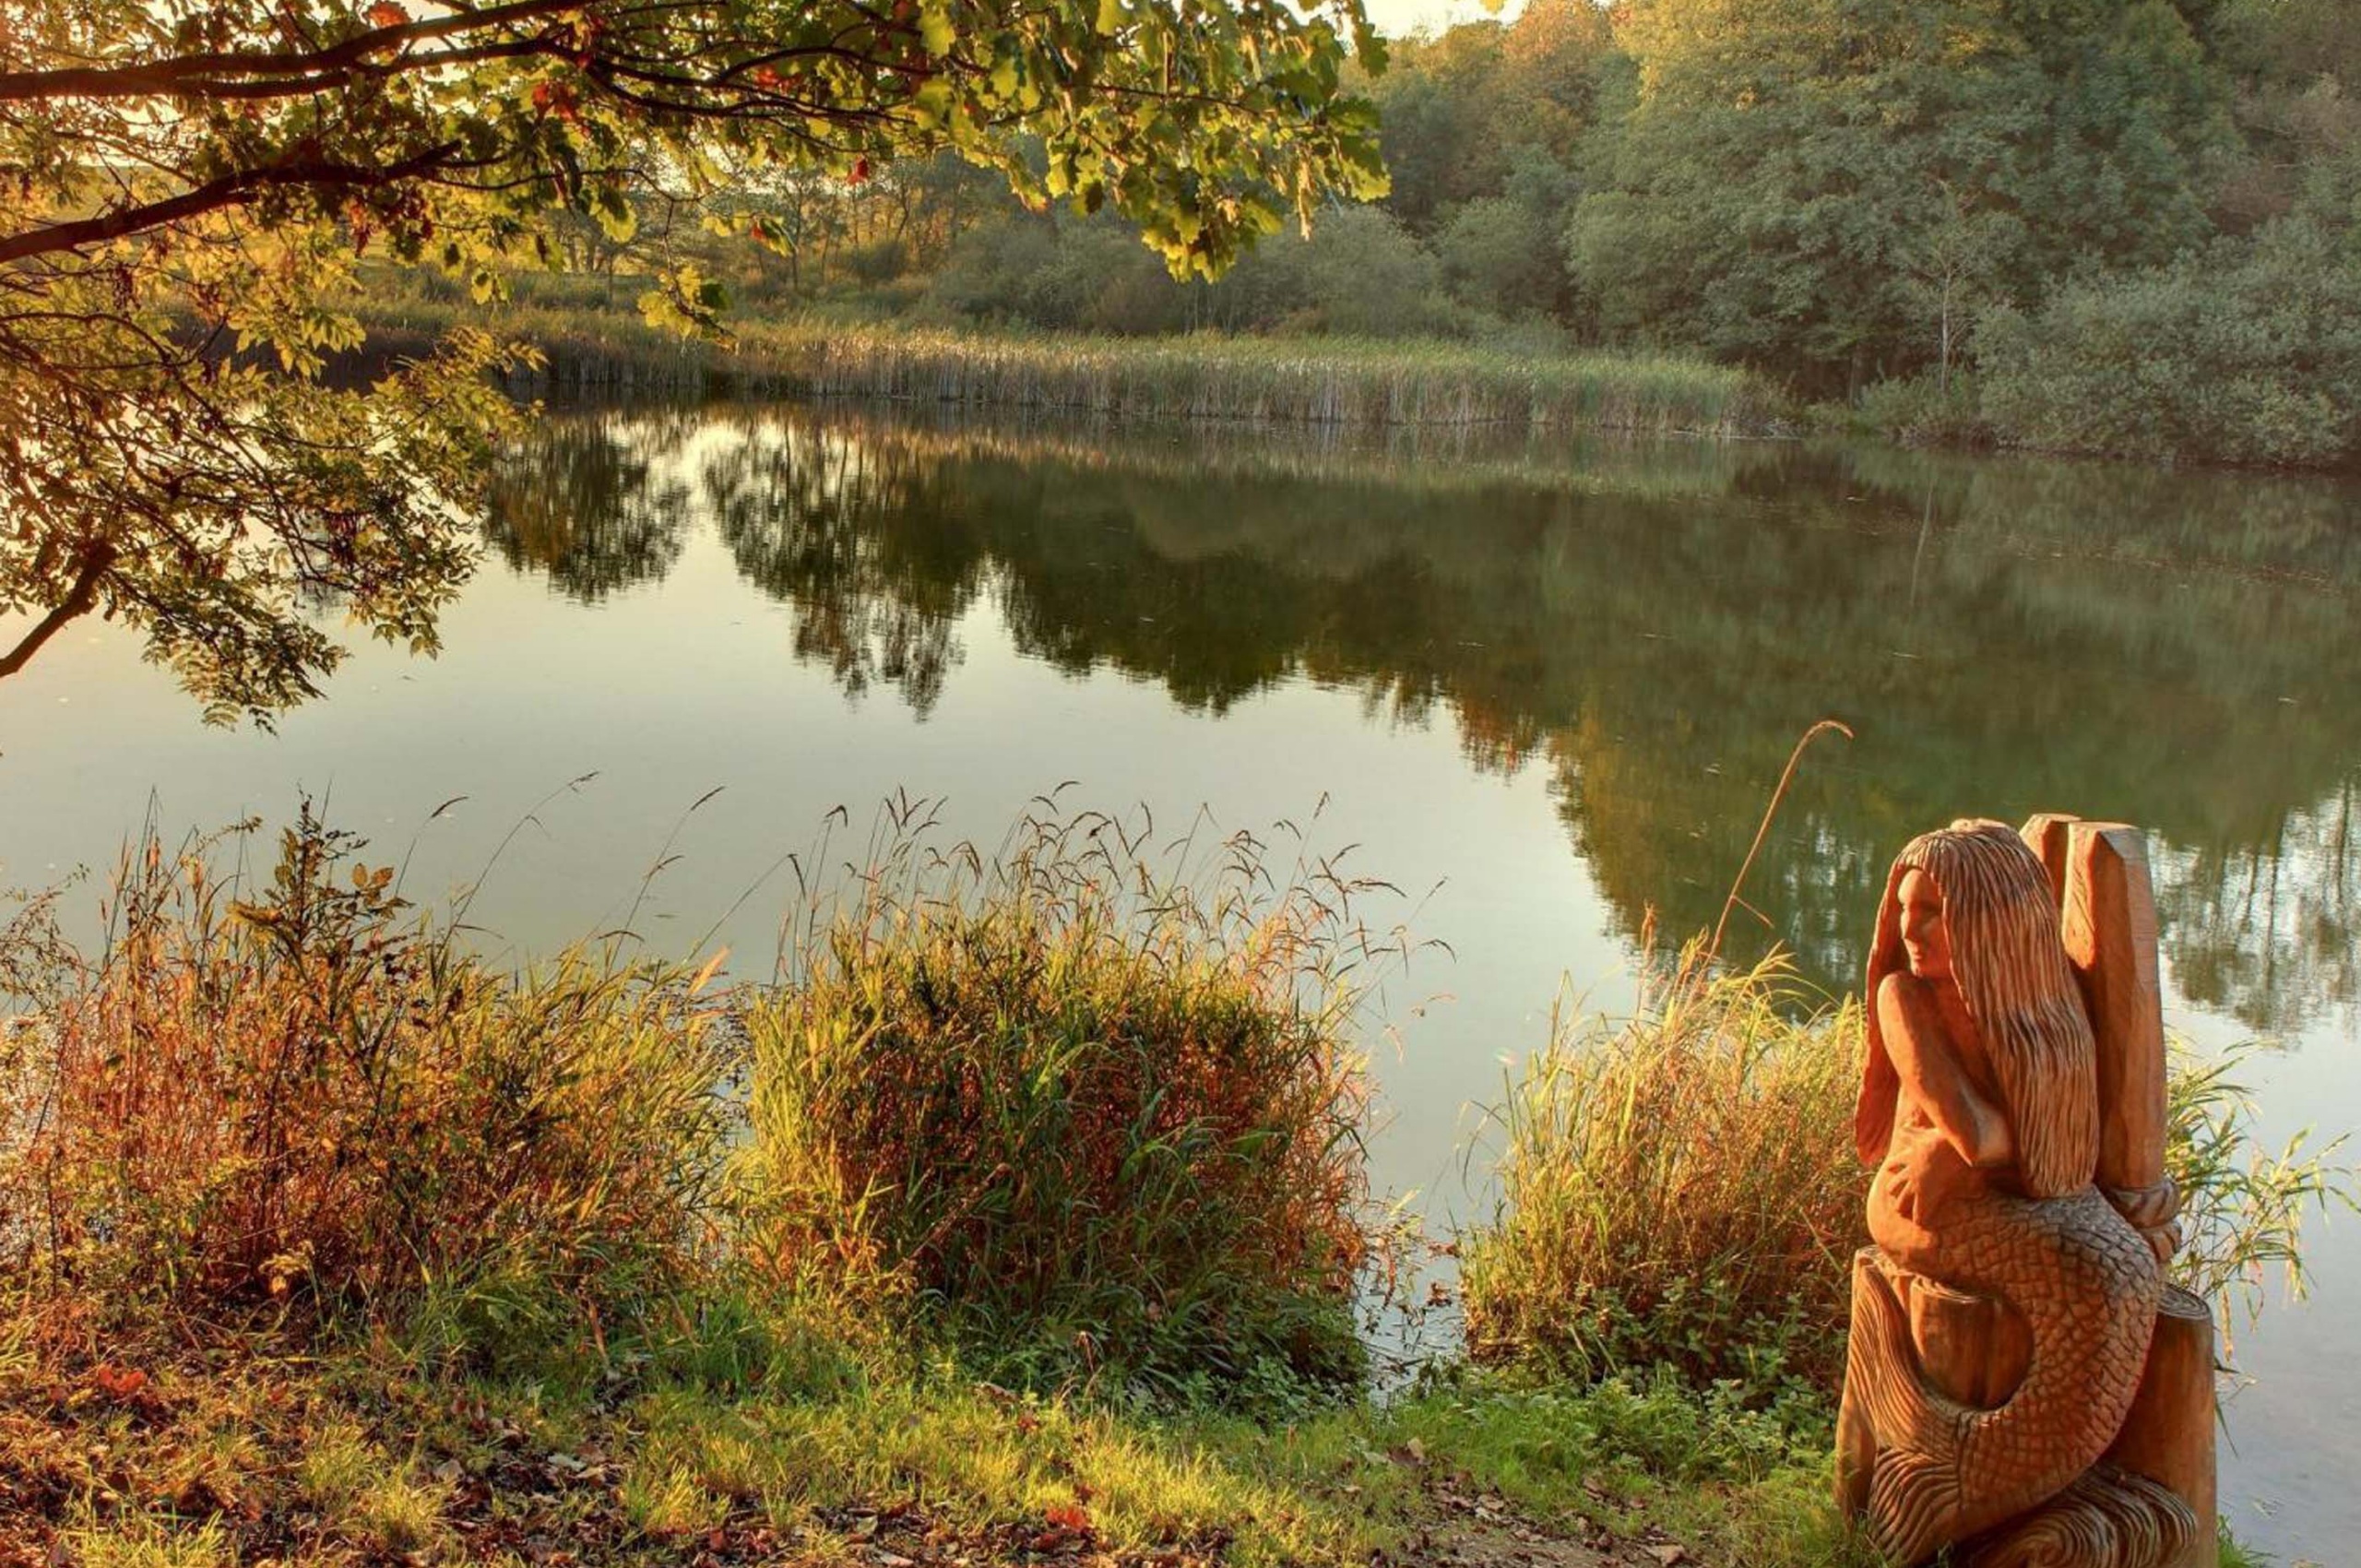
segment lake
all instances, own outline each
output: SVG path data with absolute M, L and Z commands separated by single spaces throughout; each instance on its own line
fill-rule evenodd
M 483 877 L 470 917 L 494 948 L 528 955 L 625 921 L 673 953 L 728 943 L 734 974 L 768 974 L 781 913 L 835 806 L 848 813 L 821 861 L 857 847 L 889 793 L 943 798 L 946 829 L 990 844 L 1033 798 L 1150 814 L 1164 837 L 1200 823 L 1289 833 L 1403 890 L 1393 915 L 1430 944 L 1386 979 L 1371 1043 L 1389 1121 L 1372 1147 L 1378 1180 L 1442 1221 L 1483 1211 L 1467 1149 L 1508 1064 L 1540 1043 L 1560 986 L 1605 1009 L 1626 1005 L 1643 929 L 1674 939 L 1714 924 L 1796 737 L 1822 716 L 1855 729 L 1810 754 L 1748 882 L 1732 946 L 1784 942 L 1816 983 L 1854 986 L 1886 864 L 1906 837 L 1954 817 L 2058 810 L 2135 822 L 2152 834 L 2172 1026 L 2205 1051 L 2262 1041 L 2248 1070 L 2268 1137 L 2361 1127 L 2361 484 L 1933 456 L 1879 448 L 929 422 L 870 410 L 734 407 L 553 411 L 502 476 L 482 570 L 445 618 L 439 659 L 368 646 L 276 731 L 213 730 L 129 636 L 78 624 L 0 691 L 0 884 L 38 885 L 112 855 L 148 818 L 172 830 L 289 815 L 307 790 L 428 896 Z M 2230 1404 L 2223 1508 L 2241 1536 L 2286 1559 L 2336 1560 L 2361 1524 L 2361 1220 L 2313 1229 L 2316 1305 L 2273 1303 L 2236 1351 L 2252 1382 Z

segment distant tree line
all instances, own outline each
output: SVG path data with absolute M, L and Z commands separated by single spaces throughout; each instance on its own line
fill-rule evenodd
M 1216 330 L 1454 337 L 1536 350 L 1572 344 L 1682 350 L 1748 364 L 1902 436 L 2244 462 L 2338 465 L 2361 459 L 2361 25 L 2349 0 L 1532 0 L 1518 16 L 1394 42 L 1390 66 L 1366 86 L 1380 106 L 1391 194 L 1265 241 L 1219 283 L 1177 282 L 1113 211 L 1027 210 L 997 181 L 948 159 L 899 163 L 860 182 L 805 172 L 762 192 L 771 245 L 713 241 L 742 305 L 1127 335 Z

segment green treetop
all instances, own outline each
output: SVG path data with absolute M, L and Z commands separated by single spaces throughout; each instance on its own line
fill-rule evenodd
M 1567 245 L 1575 273 L 1594 281 L 1608 331 L 1652 334 L 1757 362 L 1820 386 L 1912 369 L 1940 357 L 1950 327 L 1971 304 L 2023 302 L 2080 266 L 2143 264 L 2166 259 L 2207 231 L 2200 182 L 2204 155 L 2227 128 L 2216 89 L 2186 17 L 2167 0 L 1632 0 L 1618 32 L 1638 64 L 1637 98 L 1597 184 L 1578 208 Z

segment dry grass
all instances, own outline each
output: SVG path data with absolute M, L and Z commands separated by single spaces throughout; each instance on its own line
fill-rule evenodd
M 1500 1210 L 1464 1240 L 1463 1284 L 1471 1352 L 1479 1360 L 1524 1363 L 1586 1377 L 1668 1366 L 1691 1382 L 1733 1378 L 1754 1396 L 1776 1395 L 1791 1382 L 1833 1395 L 1843 1365 L 1851 1251 L 1863 1241 L 1866 1173 L 1857 1165 L 1851 1131 L 1863 1039 L 1857 1002 L 1832 1005 L 1800 989 L 1781 956 L 1738 972 L 1706 962 L 1701 940 L 1652 985 L 1632 1019 L 1559 1019 L 1494 1116 L 1502 1141 Z M 2270 1273 L 2302 1294 L 2302 1226 L 2309 1215 L 2361 1206 L 2342 1136 L 2316 1147 L 2302 1134 L 2276 1150 L 2256 1141 L 2253 1107 L 2234 1079 L 2237 1057 L 2210 1063 L 2177 1053 L 2171 1073 L 2168 1165 L 2183 1196 L 2184 1245 L 2173 1262 L 2176 1279 L 2213 1303 L 2225 1333 L 2260 1310 Z
M 810 389 L 818 394 L 988 407 L 1043 408 L 1093 414 L 1379 427 L 1504 425 L 1539 430 L 1600 429 L 1738 435 L 1761 433 L 1775 422 L 1776 399 L 1747 372 L 1686 359 L 1609 354 L 1517 355 L 1444 342 L 1194 337 L 1171 340 L 962 334 L 868 328 L 805 333 L 798 347 Z
M 1864 1185 L 1849 1136 L 1861 1045 L 1857 1007 L 1818 1008 L 1777 956 L 1742 972 L 1716 968 L 1695 943 L 1651 987 L 1631 1020 L 1560 1017 L 1495 1115 L 1502 1147 L 1496 1218 L 1464 1239 L 1463 1286 L 1471 1350 L 1480 1359 L 1532 1359 L 1589 1376 L 1667 1363 L 1694 1379 L 1734 1377 L 1765 1387 L 1792 1372 L 1829 1384 L 1841 1366 L 1848 1259 L 1860 1229 Z
M 777 1281 L 913 1301 L 963 1341 L 988 1340 L 1054 1376 L 1115 1362 L 1129 1377 L 1167 1384 L 1236 1382 L 1264 1363 L 1332 1381 L 1358 1364 L 1346 1303 L 1366 1249 L 1363 1063 L 1348 1041 L 1357 980 L 1376 942 L 1351 913 L 1359 885 L 1328 868 L 1266 869 L 1262 847 L 1242 835 L 1211 847 L 1205 874 L 1185 877 L 1148 848 L 1146 832 L 1099 816 L 1030 819 L 996 856 L 933 845 L 920 803 L 906 803 L 851 904 L 807 926 L 789 958 L 790 981 L 750 1014 L 755 1086 L 746 1183 L 753 1212 L 752 1261 Z
M 718 1088 L 728 1061 L 691 976 L 576 951 L 523 976 L 492 971 L 411 917 L 385 870 L 352 861 L 353 843 L 308 814 L 285 835 L 273 880 L 257 888 L 218 875 L 202 848 L 170 856 L 152 837 L 127 857 L 115 884 L 103 950 L 87 960 L 53 943 L 35 986 L 41 1024 L 16 1032 L 15 1099 L 0 1115 L 0 1274 L 51 1308 L 59 1331 L 91 1335 L 159 1311 L 212 1317 L 299 1310 L 307 1319 L 432 1294 L 447 1308 L 501 1310 L 513 1324 L 539 1311 L 594 1324 L 660 1286 L 694 1255 L 731 1116 Z
M 1347 1381 L 1359 1363 L 1347 1306 L 1367 1252 L 1362 1061 L 1351 1043 L 1361 968 L 1384 956 L 1352 911 L 1362 885 L 1318 863 L 1270 866 L 1251 837 L 1159 849 L 1100 815 L 1033 817 L 996 856 L 935 842 L 922 803 L 899 802 L 846 897 L 813 897 L 778 987 L 714 996 L 686 969 L 624 961 L 610 944 L 511 974 L 466 954 L 456 920 L 419 917 L 350 839 L 303 814 L 267 886 L 219 874 L 206 846 L 170 856 L 151 838 L 125 861 L 110 899 L 104 949 L 87 959 L 25 921 L 6 941 L 10 987 L 38 1002 L 38 1027 L 10 1031 L 0 1129 L 0 1289 L 52 1341 L 90 1347 L 189 1317 L 220 1327 L 397 1324 L 420 1354 L 611 1357 L 613 1342 L 680 1339 L 715 1300 L 809 1301 L 981 1350 L 1013 1381 L 1099 1375 L 1171 1395 Z

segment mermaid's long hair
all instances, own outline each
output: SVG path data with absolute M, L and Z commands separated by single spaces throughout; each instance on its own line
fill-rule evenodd
M 1867 969 L 1868 1057 L 1856 1122 L 1857 1144 L 1866 1163 L 1881 1161 L 1891 1142 L 1900 1081 L 1882 1038 L 1876 998 L 1884 978 L 1907 967 L 1900 930 L 1899 887 L 1914 868 L 1930 875 L 1942 898 L 1954 977 L 1983 1046 L 2015 1145 L 2017 1181 L 2027 1197 L 2058 1197 L 2082 1190 L 2094 1181 L 2099 1142 L 2095 1041 L 2082 996 L 2062 944 L 2056 894 L 2043 863 L 2016 832 L 2002 823 L 1964 819 L 1910 841 L 1891 870 Z

